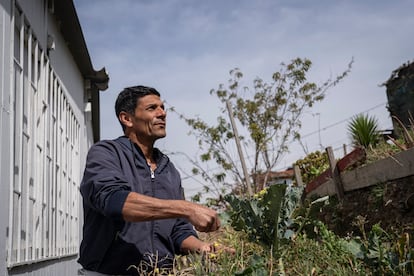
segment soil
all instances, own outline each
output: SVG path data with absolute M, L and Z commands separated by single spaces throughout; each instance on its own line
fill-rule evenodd
M 321 213 L 319 213 L 319 219 L 326 223 L 329 229 L 330 229 L 340 236 L 353 235 L 361 235 L 360 227 L 354 222 L 358 222 L 366 221 L 358 225 L 364 224 L 365 230 L 368 233 L 373 225 L 379 223 L 382 229 L 389 233 L 399 233 L 408 232 L 412 237 L 414 233 L 414 176 L 409 177 L 378 185 L 367 188 L 345 193 L 343 201 L 339 203 L 333 208 L 328 206 L 322 209 Z

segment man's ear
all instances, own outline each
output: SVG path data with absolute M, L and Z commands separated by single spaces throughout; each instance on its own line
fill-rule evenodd
M 132 115 L 124 111 L 121 111 L 118 117 L 119 117 L 119 121 L 126 127 L 132 127 L 133 123 L 132 122 Z

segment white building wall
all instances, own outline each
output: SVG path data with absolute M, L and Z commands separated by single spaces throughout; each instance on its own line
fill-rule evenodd
M 88 148 L 93 143 L 92 128 L 90 117 L 85 111 L 86 100 L 84 80 L 59 30 L 55 17 L 50 13 L 43 0 L 0 0 L 0 158 L 0 200 L 3 208 L 0 208 L 0 248 L 8 250 L 0 250 L 0 275 L 77 275 L 78 265 L 76 261 L 82 220 L 80 195 L 78 190 Z M 23 57 L 17 64 L 14 59 L 15 51 L 13 38 L 16 34 L 13 21 L 15 2 L 25 16 L 23 21 L 27 26 L 24 33 L 29 53 L 33 59 Z M 47 49 L 48 34 L 54 38 L 55 48 L 48 53 Z M 41 215 L 54 216 L 52 220 L 46 220 Z M 53 91 L 53 100 L 47 103 L 49 95 Z M 50 117 L 60 126 L 54 128 Z M 47 166 L 52 166 L 51 174 L 47 173 Z M 51 193 L 55 196 L 52 201 L 48 201 Z M 48 148 L 54 149 L 52 153 L 46 154 Z M 61 237 L 71 237 L 67 241 Z M 39 79 L 38 83 L 29 80 Z M 44 250 L 51 251 L 45 255 Z
M 51 65 L 57 76 L 61 79 L 64 84 L 65 88 L 69 91 L 68 100 L 78 108 L 74 110 L 77 116 L 84 116 L 85 104 L 85 89 L 84 80 L 79 70 L 71 53 L 66 45 L 67 44 L 61 34 L 55 17 L 48 8 L 44 6 L 44 0 L 16 0 L 30 23 L 30 26 L 40 45 L 43 49 L 47 49 L 48 35 L 54 42 L 54 49 L 49 51 L 49 60 Z

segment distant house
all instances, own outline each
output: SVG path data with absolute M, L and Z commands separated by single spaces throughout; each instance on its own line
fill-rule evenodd
M 99 91 L 107 88 L 109 78 L 105 70 L 95 71 L 92 65 L 79 22 L 72 0 L 0 0 L 0 123 L 1 127 L 0 140 L 0 201 L 2 205 L 0 211 L 0 275 L 77 275 L 78 264 L 76 263 L 83 217 L 82 213 L 79 186 L 88 148 L 99 139 Z
M 280 184 L 286 184 L 290 187 L 293 183 L 294 177 L 294 170 L 291 168 L 286 169 L 288 170 L 283 171 L 273 172 L 269 172 L 268 176 L 267 174 L 267 178 L 265 181 L 266 174 L 262 174 L 258 175 L 257 179 L 257 183 L 264 183 L 266 180 L 264 187 L 267 187 L 271 185 Z
M 391 77 L 387 80 L 385 84 L 388 101 L 388 109 L 391 116 L 393 115 L 399 118 L 407 128 L 410 126 L 409 119 L 409 112 L 414 117 L 414 62 L 404 64 L 392 72 Z M 393 123 L 394 130 L 397 130 L 397 134 L 399 127 L 394 120 Z

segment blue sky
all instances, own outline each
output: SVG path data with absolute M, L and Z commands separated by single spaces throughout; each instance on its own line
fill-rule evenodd
M 135 0 L 74 0 L 75 5 L 95 69 L 106 68 L 110 76 L 109 89 L 101 94 L 101 137 L 105 139 L 120 136 L 121 129 L 114 115 L 113 105 L 118 92 L 127 86 L 140 84 L 152 86 L 161 92 L 163 98 L 179 112 L 191 116 L 198 115 L 213 124 L 219 113 L 219 103 L 208 91 L 229 80 L 229 71 L 237 66 L 244 74 L 244 81 L 249 87 L 256 76 L 270 82 L 272 73 L 279 69 L 281 62 L 287 62 L 296 57 L 309 58 L 314 64 L 308 80 L 319 83 L 344 71 L 353 57 L 354 61 L 352 72 L 337 86 L 331 89 L 323 102 L 319 103 L 304 117 L 302 134 L 306 146 L 310 152 L 329 145 L 338 150 L 345 144 L 350 144 L 345 127 L 352 116 L 364 112 L 377 118 L 382 129 L 392 128 L 386 105 L 386 93 L 383 84 L 390 76 L 392 71 L 404 63 L 414 59 L 412 47 L 414 38 L 414 0 L 376 1 L 343 0 L 339 1 L 317 0 L 313 1 L 299 0 L 216 0 L 206 1 L 184 0 L 155 0 L 151 1 Z M 169 152 L 185 152 L 192 157 L 198 153 L 195 139 L 187 134 L 189 130 L 174 114 L 169 114 L 166 138 L 157 142 L 157 146 Z M 190 195 L 200 189 L 199 180 L 185 177 L 190 168 L 187 161 L 177 156 L 170 156 L 184 176 L 183 185 Z M 296 142 L 291 147 L 291 153 L 281 160 L 278 169 L 284 169 L 297 159 L 304 157 L 304 152 Z

